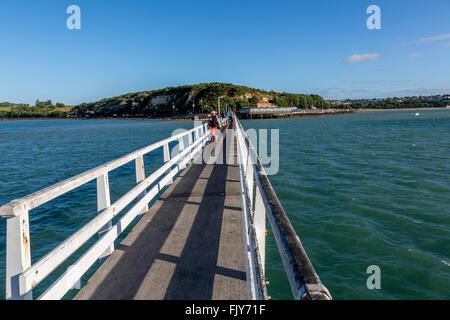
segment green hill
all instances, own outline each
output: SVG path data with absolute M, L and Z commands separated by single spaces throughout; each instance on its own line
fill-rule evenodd
M 271 103 L 280 107 L 295 107 L 304 108 L 305 104 L 328 107 L 330 105 L 318 95 L 308 95 L 285 93 L 279 93 L 272 91 L 268 92 L 263 90 L 230 84 L 220 83 L 202 83 L 202 84 L 173 87 L 157 90 L 132 93 L 110 98 L 106 98 L 96 102 L 90 103 L 84 103 L 74 108 L 74 110 L 79 116 L 90 115 L 96 116 L 131 115 L 137 115 L 172 114 L 175 105 L 175 113 L 183 114 L 191 112 L 193 103 L 195 107 L 195 113 L 204 112 L 208 112 L 217 108 L 217 101 L 219 96 L 225 96 L 221 100 L 221 106 L 229 105 L 234 110 L 245 107 L 255 107 L 257 102 L 266 102 Z

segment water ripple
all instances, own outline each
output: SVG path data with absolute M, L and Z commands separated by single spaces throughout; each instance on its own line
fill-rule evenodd
M 334 117 L 263 121 L 255 120 L 242 122 L 246 128 L 280 129 L 280 173 L 269 178 L 320 277 L 335 299 L 448 299 L 450 295 L 450 275 L 448 259 L 450 232 L 450 117 L 450 111 L 424 111 L 420 119 L 412 119 L 409 112 L 387 112 L 363 113 Z M 278 262 L 274 238 L 268 237 L 267 276 L 271 283 L 269 290 L 271 296 L 276 299 L 290 299 L 290 290 L 283 273 L 283 265 Z M 366 268 L 372 264 L 379 265 L 382 273 L 382 290 L 368 290 L 366 286 Z

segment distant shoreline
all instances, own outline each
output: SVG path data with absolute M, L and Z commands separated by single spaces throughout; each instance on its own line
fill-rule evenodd
M 29 117 L 24 118 L 0 118 L 0 122 L 5 121 L 3 122 L 16 121 L 32 121 L 43 120 L 41 121 L 50 120 L 78 120 L 82 121 L 99 120 L 120 120 L 118 121 L 125 120 L 155 120 L 159 121 L 163 120 L 168 121 L 194 121 L 193 119 L 171 118 L 144 118 L 134 117 L 130 118 L 116 117 L 101 117 L 97 118 L 93 117 L 89 118 L 77 117 L 79 118 L 73 117 L 41 117 L 37 118 Z M 195 121 L 202 121 L 207 120 L 202 118 Z
M 129 117 L 92 117 L 88 118 L 82 117 L 25 117 L 21 118 L 0 118 L 0 122 L 20 121 L 55 120 L 78 120 L 82 121 L 97 120 L 141 120 L 174 121 L 206 121 L 206 118 L 201 118 L 194 120 L 191 118 L 151 118 Z M 450 108 L 442 107 L 434 107 L 432 108 L 406 108 L 384 109 L 377 109 L 373 108 L 369 109 L 353 109 L 352 112 L 369 112 L 392 111 L 414 111 L 437 110 L 450 110 Z M 316 114 L 312 113 L 307 116 L 319 116 L 324 114 Z M 332 115 L 332 113 L 327 114 L 325 115 Z
M 429 108 L 423 107 L 421 108 L 404 108 L 384 109 L 377 109 L 373 108 L 369 109 L 352 109 L 356 112 L 367 112 L 386 111 L 406 111 L 431 110 L 450 110 L 450 108 L 444 107 L 435 107 Z

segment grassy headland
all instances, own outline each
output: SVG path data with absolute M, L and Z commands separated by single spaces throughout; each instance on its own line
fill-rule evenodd
M 303 108 L 307 105 L 313 105 L 328 108 L 332 105 L 318 95 L 313 95 L 286 93 L 280 93 L 273 91 L 268 91 L 230 84 L 218 83 L 202 83 L 202 84 L 173 87 L 158 90 L 130 93 L 116 97 L 106 98 L 99 101 L 88 103 L 83 103 L 77 106 L 66 106 L 60 103 L 54 105 L 50 100 L 42 102 L 37 101 L 35 106 L 23 105 L 16 105 L 12 103 L 0 103 L 0 108 L 4 106 L 4 110 L 0 109 L 0 118 L 53 117 L 105 117 L 122 116 L 143 117 L 179 114 L 186 114 L 190 112 L 199 113 L 205 113 L 217 109 L 218 99 L 222 95 L 221 107 L 228 106 L 235 110 L 242 108 L 253 107 L 259 102 L 266 102 L 281 107 L 294 107 Z
M 223 111 L 227 105 L 234 110 L 255 107 L 257 103 L 265 103 L 270 106 L 286 107 L 303 109 L 307 106 L 314 106 L 325 109 L 333 108 L 369 110 L 374 109 L 378 110 L 420 108 L 444 108 L 450 104 L 450 95 L 443 95 L 380 99 L 336 100 L 325 101 L 321 96 L 270 91 L 223 83 L 203 83 L 195 85 L 189 85 L 142 92 L 130 93 L 93 102 L 85 103 L 75 106 L 67 106 L 61 103 L 53 104 L 51 100 L 43 101 L 37 100 L 34 106 L 26 104 L 18 104 L 7 102 L 0 103 L 0 119 L 43 118 L 106 118 L 111 117 L 146 118 L 150 117 L 154 118 L 175 115 L 184 115 L 190 113 L 206 113 L 217 108 L 218 98 L 222 96 L 221 103 Z

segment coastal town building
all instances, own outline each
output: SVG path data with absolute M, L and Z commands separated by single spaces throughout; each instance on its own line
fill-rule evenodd
M 264 102 L 257 102 L 256 104 L 256 108 L 272 108 L 277 106 L 273 104 L 271 104 L 273 103 L 262 101 Z

